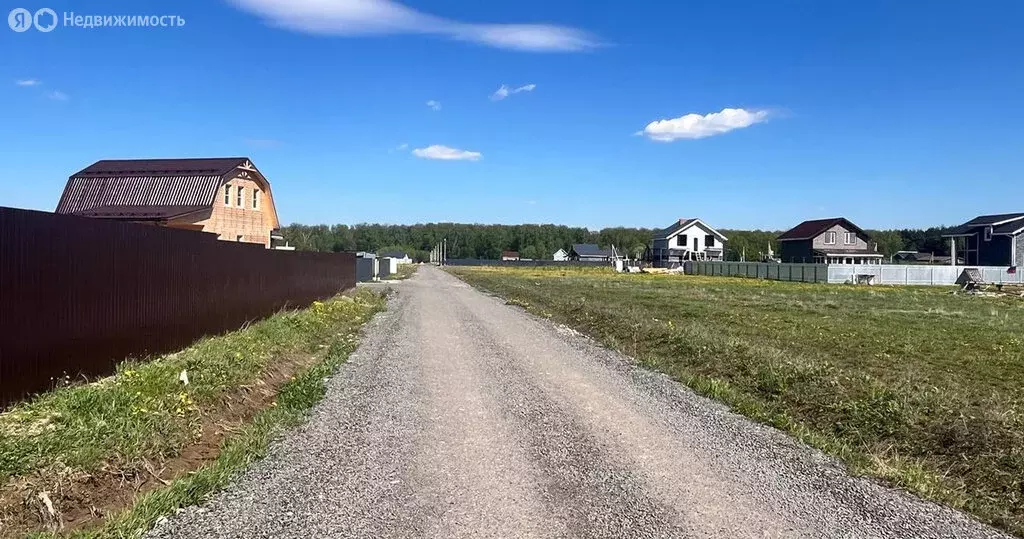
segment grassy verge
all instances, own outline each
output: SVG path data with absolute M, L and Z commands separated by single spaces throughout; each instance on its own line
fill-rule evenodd
M 419 264 L 402 264 L 397 267 L 397 272 L 388 276 L 387 280 L 402 280 L 407 279 L 413 276 L 419 268 Z
M 555 268 L 458 268 L 449 271 L 516 304 L 579 330 L 657 370 L 666 372 L 699 392 L 730 404 L 736 411 L 782 429 L 842 459 L 854 472 L 876 476 L 928 498 L 968 511 L 987 522 L 1017 534 L 1024 534 L 1024 306 L 1020 298 L 988 298 L 954 295 L 942 287 L 892 288 L 837 286 L 694 276 L 620 275 L 604 270 Z
M 110 520 L 100 529 L 76 533 L 75 537 L 134 537 L 149 529 L 162 516 L 173 513 L 177 508 L 197 504 L 210 494 L 224 487 L 238 471 L 243 470 L 255 460 L 265 456 L 268 445 L 282 429 L 295 425 L 303 420 L 307 411 L 323 397 L 326 389 L 324 381 L 354 348 L 351 339 L 333 343 L 325 359 L 287 383 L 282 389 L 274 406 L 261 412 L 235 435 L 227 440 L 216 460 L 171 484 L 168 488 L 152 492 L 139 500 L 133 507 Z
M 359 327 L 383 307 L 383 297 L 364 291 L 352 296 L 344 296 L 295 312 L 282 313 L 233 333 L 200 341 L 188 349 L 143 363 L 124 363 L 116 375 L 93 384 L 64 388 L 19 405 L 0 415 L 0 480 L 3 505 L 0 535 L 36 530 L 65 530 L 92 536 L 117 537 L 137 535 L 163 513 L 196 501 L 223 485 L 234 472 L 262 454 L 270 438 L 283 427 L 294 423 L 323 394 L 323 379 L 354 347 Z M 84 503 L 92 514 L 75 515 Z M 34 528 L 24 517 L 36 514 Z M 110 498 L 123 502 L 104 505 Z

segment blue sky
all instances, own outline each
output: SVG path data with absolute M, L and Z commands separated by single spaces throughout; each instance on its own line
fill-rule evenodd
M 870 229 L 962 223 L 977 214 L 1024 211 L 1024 54 L 1024 2 L 738 1 L 679 2 L 525 1 L 507 3 L 436 0 L 400 3 L 383 0 L 266 0 L 139 2 L 97 0 L 89 3 L 55 2 L 17 7 L 101 15 L 180 15 L 186 25 L 168 28 L 57 28 L 51 32 L 0 30 L 0 96 L 7 107 L 0 125 L 0 205 L 53 210 L 68 175 L 102 158 L 249 156 L 271 181 L 282 222 L 325 223 L 458 221 L 492 223 L 551 222 L 570 225 L 662 227 L 679 217 L 699 216 L 720 228 L 785 229 L 804 219 L 843 215 Z M 503 84 L 510 90 L 504 100 L 493 97 Z

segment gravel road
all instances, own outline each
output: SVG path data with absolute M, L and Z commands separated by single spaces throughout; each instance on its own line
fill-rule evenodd
M 160 523 L 149 538 L 365 537 L 723 537 L 975 538 L 1005 536 L 959 513 L 844 473 L 832 460 L 773 429 L 753 423 L 659 375 L 631 366 L 627 359 L 573 333 L 477 291 L 434 267 L 422 267 L 415 277 L 399 284 L 389 310 L 370 322 L 362 345 L 330 381 L 328 393 L 307 424 L 289 433 L 268 456 L 204 506 L 190 508 Z

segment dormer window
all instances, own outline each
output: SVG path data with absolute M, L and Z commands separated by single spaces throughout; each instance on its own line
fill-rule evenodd
M 986 226 L 984 229 L 984 241 L 990 241 L 992 240 L 993 232 L 993 227 L 991 226 Z
M 224 205 L 226 206 L 230 206 L 230 185 L 225 185 L 224 188 Z
M 836 245 L 837 232 L 833 231 L 826 232 L 825 239 L 824 243 L 830 245 Z

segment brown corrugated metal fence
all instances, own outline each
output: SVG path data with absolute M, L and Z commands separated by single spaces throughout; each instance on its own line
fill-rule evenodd
M 353 254 L 274 251 L 255 245 L 220 241 L 203 233 L 0 207 L 0 406 L 26 395 L 50 387 L 53 379 L 67 375 L 73 378 L 110 374 L 119 360 L 178 350 L 203 336 L 236 329 L 248 321 L 265 317 L 285 307 L 302 307 L 355 286 L 355 258 Z

